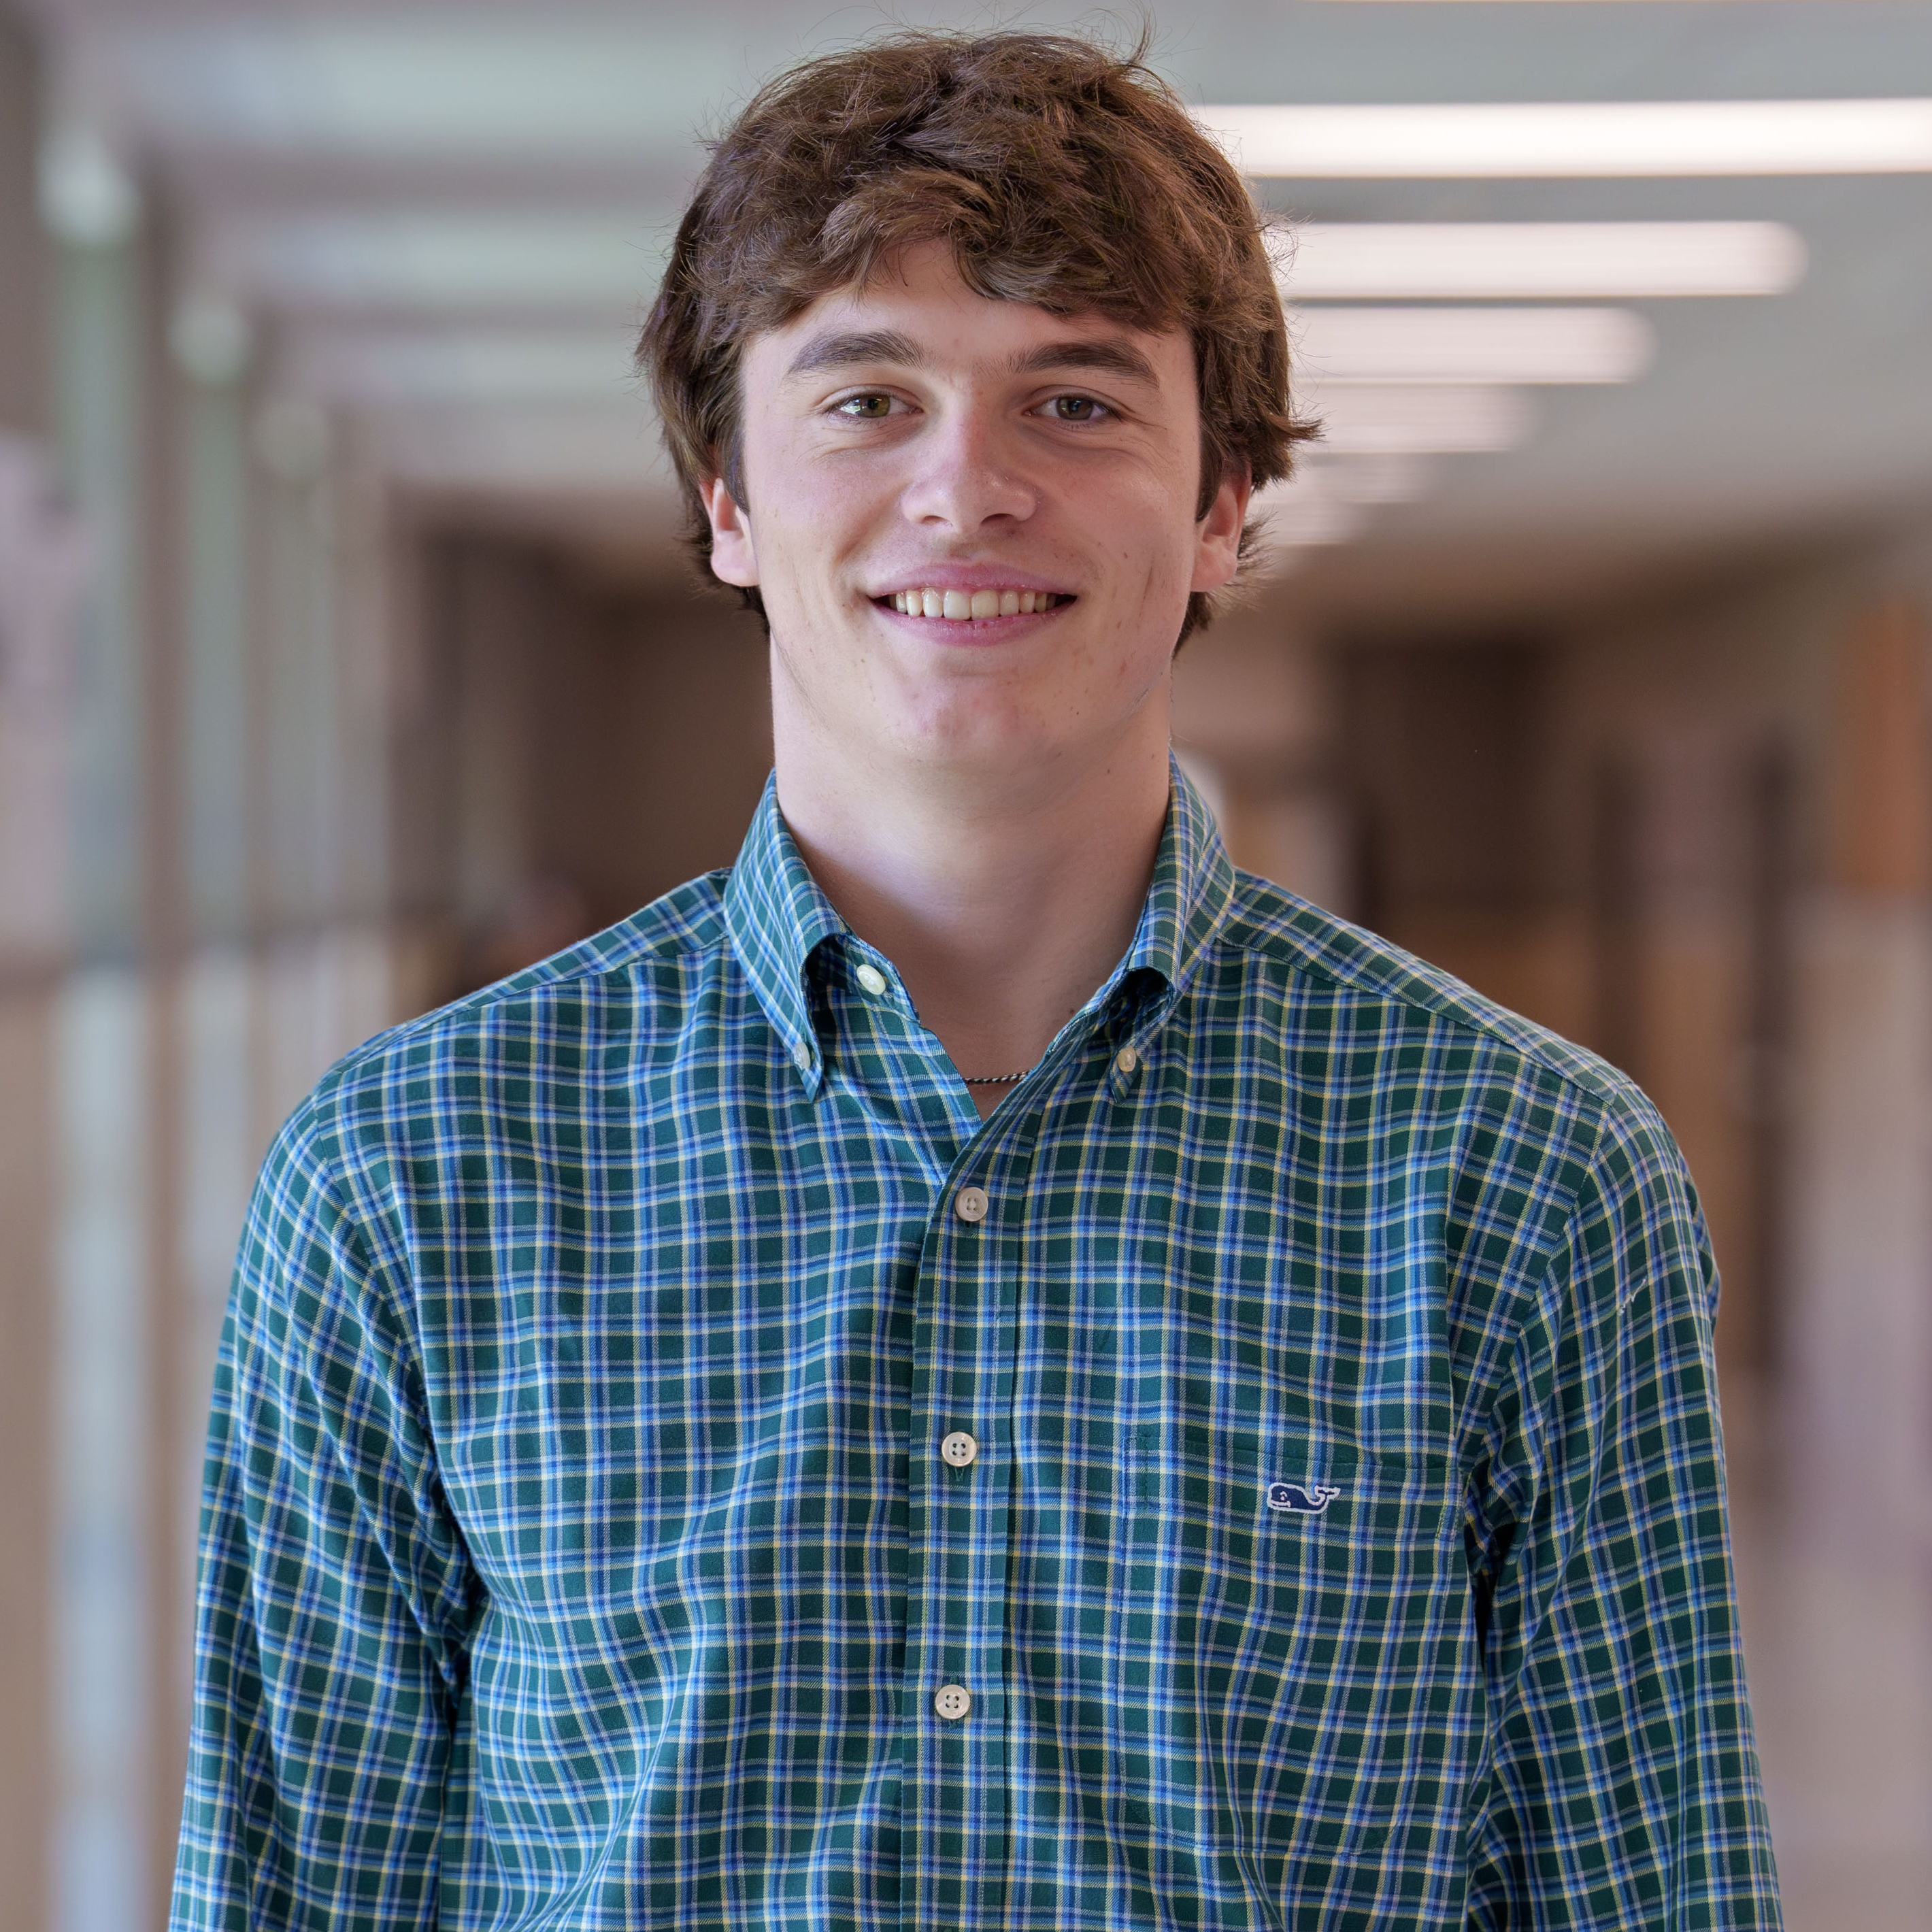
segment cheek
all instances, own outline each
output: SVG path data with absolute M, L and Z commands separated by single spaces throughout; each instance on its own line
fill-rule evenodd
M 1185 481 L 1149 466 L 1132 472 L 1103 511 L 1108 548 L 1131 566 L 1133 576 L 1150 584 L 1178 568 L 1190 568 L 1196 532 L 1192 494 L 1179 486 Z
M 759 528 L 762 553 L 772 549 L 801 597 L 816 603 L 844 601 L 840 586 L 845 581 L 851 560 L 878 524 L 881 513 L 850 478 L 809 462 L 756 488 L 769 510 Z
M 1157 630 L 1170 606 L 1177 611 L 1184 609 L 1194 573 L 1197 541 L 1192 521 L 1182 521 L 1172 494 L 1162 491 L 1158 501 L 1149 500 L 1140 506 L 1139 517 L 1121 516 L 1110 546 L 1117 565 L 1112 575 L 1118 590 L 1120 621 L 1131 625 L 1137 612 Z

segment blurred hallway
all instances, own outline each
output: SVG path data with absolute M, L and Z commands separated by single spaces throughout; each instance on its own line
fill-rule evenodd
M 199 1444 L 230 1262 L 254 1168 L 278 1122 L 332 1059 L 372 1032 L 525 964 L 734 854 L 769 758 L 763 648 L 752 621 L 691 578 L 627 348 L 702 130 L 782 62 L 874 30 L 880 18 L 743 0 L 695 20 L 662 8 L 254 7 L 176 0 L 0 0 L 0 1932 L 117 1932 L 161 1924 L 181 1788 Z M 1304 225 L 1284 272 L 1310 408 L 1328 432 L 1274 503 L 1263 568 L 1246 602 L 1183 654 L 1178 736 L 1239 861 L 1360 920 L 1629 1069 L 1657 1099 L 1690 1158 L 1726 1282 L 1719 1342 L 1751 1676 L 1792 1927 L 1906 1932 L 1932 1926 L 1932 8 L 1908 0 L 1219 0 L 1167 20 L 1156 58 L 1240 148 L 1266 202 Z M 1640 118 L 1606 125 L 1613 152 L 1482 153 L 1517 124 L 1348 119 L 1402 104 L 1495 111 L 1547 102 L 1850 104 L 1673 148 Z

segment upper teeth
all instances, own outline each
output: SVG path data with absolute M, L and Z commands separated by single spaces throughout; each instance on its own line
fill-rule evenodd
M 961 620 L 1030 614 L 1048 609 L 1056 600 L 1054 593 L 1013 590 L 941 590 L 930 588 L 893 592 L 890 600 L 896 611 L 926 617 Z

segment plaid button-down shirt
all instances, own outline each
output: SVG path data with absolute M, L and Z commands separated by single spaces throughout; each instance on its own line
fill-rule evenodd
M 1778 1912 L 1741 1667 L 1712 1377 L 1713 1267 L 1678 1155 L 1648 1103 L 1618 1074 L 1377 940 L 1230 866 L 1199 798 L 1179 779 L 1149 899 L 1120 967 L 986 1123 L 886 959 L 850 934 L 805 869 L 768 790 L 734 871 L 700 879 L 561 957 L 371 1042 L 330 1073 L 279 1138 L 244 1234 L 214 1403 L 199 1614 L 198 1690 L 174 1924 L 178 1928 L 998 1928 L 1770 1926 Z

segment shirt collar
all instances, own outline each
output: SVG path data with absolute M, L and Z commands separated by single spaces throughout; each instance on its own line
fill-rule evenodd
M 807 868 L 779 810 L 774 774 L 768 780 L 724 892 L 727 931 L 754 993 L 810 1094 L 815 1094 L 823 1072 L 806 969 L 820 944 L 848 929 Z M 1171 761 L 1171 802 L 1150 890 L 1129 950 L 1095 998 L 1096 1007 L 1106 1006 L 1133 974 L 1157 974 L 1169 999 L 1185 986 L 1224 915 L 1233 891 L 1234 874 L 1212 813 L 1185 773 Z
M 806 964 L 819 944 L 848 928 L 807 868 L 778 808 L 775 773 L 770 776 L 724 891 L 725 919 L 731 943 L 764 1011 L 811 1091 L 815 1093 L 820 1075 L 820 1053 L 806 980 Z
M 1171 805 L 1147 899 L 1128 952 L 1100 996 L 1104 1002 L 1112 988 L 1136 971 L 1150 970 L 1159 975 L 1172 994 L 1184 988 L 1226 914 L 1235 884 L 1234 872 L 1211 810 L 1179 765 L 1170 758 Z

